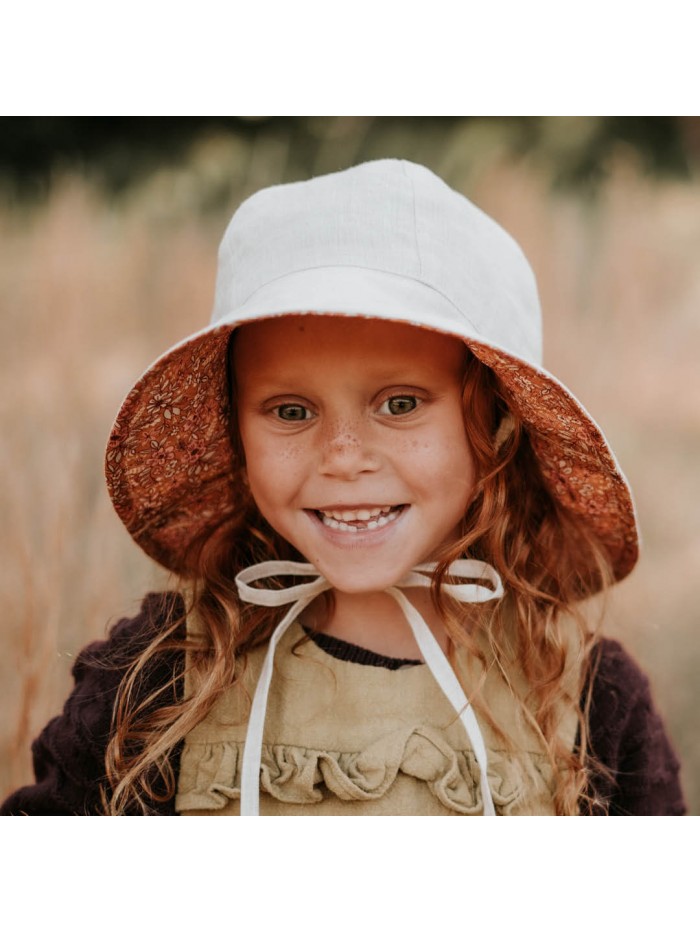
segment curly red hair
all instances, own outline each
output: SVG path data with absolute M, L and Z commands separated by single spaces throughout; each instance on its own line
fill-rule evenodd
M 444 622 L 452 645 L 463 644 L 485 672 L 493 664 L 506 680 L 514 654 L 530 691 L 518 701 L 549 756 L 556 784 L 553 790 L 556 813 L 577 814 L 588 797 L 587 698 L 581 695 L 588 677 L 592 649 L 598 636 L 580 607 L 581 600 L 606 589 L 613 577 L 607 552 L 578 519 L 558 504 L 548 492 L 515 402 L 506 397 L 494 373 L 467 351 L 464 364 L 463 395 L 465 422 L 478 477 L 463 523 L 461 539 L 442 553 L 432 584 L 433 601 Z M 272 559 L 304 559 L 263 520 L 246 487 L 242 451 L 233 413 L 231 421 L 234 485 L 238 497 L 234 517 L 225 518 L 207 538 L 194 543 L 186 563 L 195 569 L 191 577 L 180 582 L 199 635 L 184 635 L 181 617 L 172 617 L 127 673 L 119 691 L 105 765 L 112 792 L 104 797 L 106 813 L 148 812 L 148 799 L 170 799 L 177 790 L 172 754 L 191 729 L 203 720 L 218 697 L 241 677 L 235 660 L 269 639 L 282 611 L 240 603 L 234 582 L 236 574 L 249 564 Z M 441 587 L 452 561 L 465 556 L 485 560 L 496 568 L 509 596 L 494 607 L 450 603 Z M 138 685 L 144 670 L 159 651 L 185 651 L 192 688 L 187 694 L 174 681 L 184 676 L 180 670 L 161 690 L 178 693 L 182 699 L 162 705 L 139 695 Z M 562 743 L 557 728 L 562 707 L 576 711 L 579 739 L 574 750 Z M 481 703 L 478 690 L 469 700 L 507 743 L 508 739 Z M 574 691 L 565 673 L 573 660 L 580 671 Z M 570 626 L 561 624 L 564 615 L 573 621 L 577 637 L 572 643 Z

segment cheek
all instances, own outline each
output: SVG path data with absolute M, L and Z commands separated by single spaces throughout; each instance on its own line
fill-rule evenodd
M 459 422 L 453 430 L 437 429 L 426 433 L 420 437 L 407 438 L 405 442 L 398 444 L 401 454 L 411 458 L 412 463 L 418 471 L 423 470 L 427 478 L 434 476 L 464 476 L 472 480 L 475 474 L 474 459 L 463 426 Z
M 271 444 L 259 439 L 248 437 L 243 439 L 246 458 L 248 483 L 253 497 L 263 512 L 266 506 L 282 504 L 298 489 L 303 477 L 303 457 L 301 448 L 295 443 L 279 444 Z
M 462 428 L 461 437 L 455 438 L 451 447 L 446 453 L 444 464 L 445 480 L 451 484 L 455 495 L 460 499 L 463 512 L 469 500 L 476 480 L 476 469 L 473 455 Z
M 464 512 L 476 479 L 475 463 L 461 420 L 450 430 L 437 430 L 420 438 L 413 438 L 398 446 L 400 458 L 412 475 L 414 484 L 421 487 L 429 498 L 439 496 L 450 511 Z

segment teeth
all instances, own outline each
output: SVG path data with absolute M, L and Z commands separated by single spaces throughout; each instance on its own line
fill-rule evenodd
M 324 511 L 320 513 L 327 518 L 331 518 L 337 521 L 349 522 L 352 521 L 366 521 L 377 518 L 382 515 L 389 514 L 394 507 L 390 506 L 374 507 L 370 509 Z
M 364 509 L 353 511 L 346 510 L 341 512 L 335 511 L 329 512 L 321 511 L 317 512 L 325 526 L 339 531 L 354 533 L 367 530 L 373 530 L 384 526 L 397 518 L 399 514 L 398 507 L 387 506 L 380 508 L 374 508 L 370 510 Z M 362 522 L 367 524 L 349 524 L 349 522 Z

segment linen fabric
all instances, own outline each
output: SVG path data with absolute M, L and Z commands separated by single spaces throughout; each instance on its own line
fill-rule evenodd
M 343 662 L 327 655 L 311 640 L 305 640 L 302 628 L 295 621 L 280 640 L 268 701 L 260 776 L 260 815 L 273 815 L 481 815 L 484 809 L 479 765 L 464 727 L 426 664 L 395 671 Z M 205 719 L 186 738 L 181 760 L 176 809 L 184 815 L 239 815 L 243 751 L 248 725 L 250 698 L 257 684 L 266 649 L 266 645 L 247 655 L 242 683 L 224 694 Z M 513 700 L 504 682 L 491 671 L 482 691 L 485 704 L 522 754 L 510 755 L 481 716 L 479 723 L 488 754 L 488 782 L 497 815 L 552 815 L 553 774 L 542 745 L 516 714 Z M 571 710 L 560 726 L 567 745 L 574 745 L 577 723 L 575 713 Z M 478 675 L 458 652 L 457 664 L 468 685 L 474 685 Z

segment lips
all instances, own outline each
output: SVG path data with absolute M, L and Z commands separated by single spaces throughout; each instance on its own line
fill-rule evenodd
M 352 534 L 362 531 L 371 531 L 388 525 L 398 517 L 406 506 L 385 505 L 383 506 L 366 506 L 355 508 L 341 507 L 313 510 L 315 514 L 325 527 L 335 530 Z

